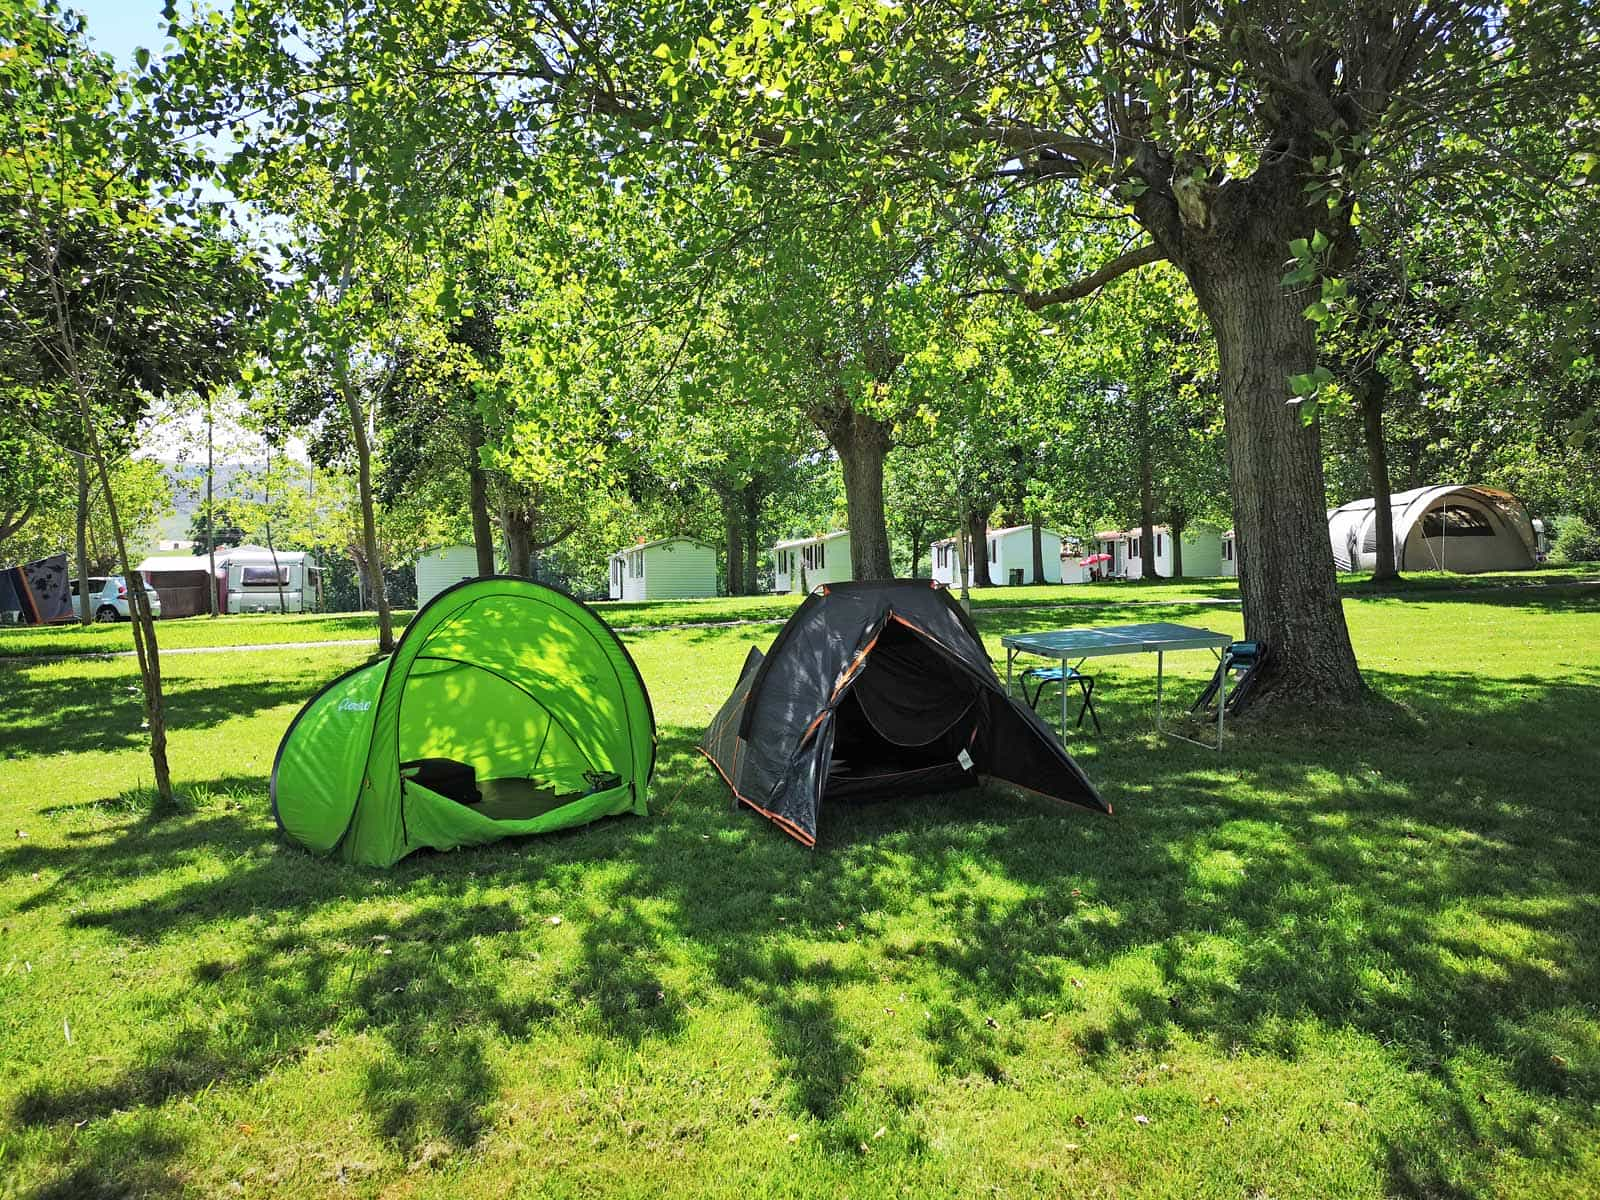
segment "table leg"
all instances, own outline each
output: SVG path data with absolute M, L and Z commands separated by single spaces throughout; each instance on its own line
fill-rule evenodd
M 1217 749 L 1220 755 L 1223 743 L 1224 718 L 1227 696 L 1227 671 L 1223 669 L 1221 682 L 1219 686 L 1218 703 L 1217 736 Z M 1219 667 L 1226 661 L 1219 655 Z
M 1015 649 L 1012 647 L 1007 647 L 1007 665 L 1006 690 L 1008 697 L 1012 694 L 1012 672 Z
M 1064 748 L 1066 737 L 1065 731 L 1067 726 L 1067 706 L 1066 679 L 1064 676 L 1060 683 L 1061 709 L 1060 739 Z M 1062 659 L 1062 665 L 1066 668 L 1066 660 Z
M 1158 731 L 1163 731 L 1162 712 L 1163 682 L 1163 667 L 1164 653 L 1158 649 L 1158 670 L 1156 704 L 1156 727 Z

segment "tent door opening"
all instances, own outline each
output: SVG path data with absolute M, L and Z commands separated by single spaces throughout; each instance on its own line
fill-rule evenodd
M 869 651 L 863 664 L 835 705 L 832 723 L 833 744 L 824 797 L 863 799 L 960 787 L 976 781 L 974 768 L 979 755 L 980 689 L 974 681 L 931 642 L 891 615 Z

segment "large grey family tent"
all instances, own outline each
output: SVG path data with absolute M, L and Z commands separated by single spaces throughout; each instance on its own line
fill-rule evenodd
M 60 554 L 10 568 L 0 568 L 0 613 L 14 613 L 18 622 L 24 624 L 47 624 L 74 620 L 66 554 Z
M 785 625 L 765 656 L 752 647 L 735 688 L 699 744 L 737 798 L 807 846 L 814 846 L 823 801 L 920 796 L 933 791 L 970 785 L 986 775 L 1056 799 L 1107 812 L 1111 811 L 1039 716 L 1007 695 L 970 620 L 942 585 L 923 580 L 830 583 L 812 591 Z
M 386 867 L 417 848 L 451 849 L 519 835 L 552 832 L 628 811 L 644 815 L 655 752 L 655 724 L 644 682 L 616 634 L 586 606 L 558 591 L 520 578 L 492 577 L 464 581 L 439 594 L 413 618 L 391 656 L 346 673 L 323 688 L 295 717 L 279 746 L 269 786 L 274 815 L 286 835 L 316 853 L 335 853 L 350 862 Z
M 1398 570 L 1472 572 L 1531 569 L 1536 563 L 1536 533 L 1522 502 L 1508 492 L 1479 485 L 1437 485 L 1391 494 L 1391 506 L 1396 566 Z M 1328 514 L 1329 535 L 1336 566 L 1343 571 L 1372 570 L 1376 565 L 1376 506 L 1372 498 L 1346 503 Z

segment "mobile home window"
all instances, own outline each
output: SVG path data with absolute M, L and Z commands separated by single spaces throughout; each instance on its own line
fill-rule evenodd
M 997 562 L 998 558 L 998 539 L 990 539 L 989 544 L 989 558 L 991 562 Z
M 1163 552 L 1163 535 L 1159 533 L 1155 535 L 1155 541 L 1156 555 L 1159 557 Z
M 243 566 L 241 574 L 241 587 L 269 587 L 288 586 L 288 567 L 281 565 L 275 569 L 270 566 Z
M 1229 561 L 1233 560 L 1234 546 L 1233 540 L 1224 540 L 1222 544 L 1223 555 L 1224 559 Z
M 1129 543 L 1129 557 L 1142 557 L 1140 553 L 1140 538 L 1132 538 Z

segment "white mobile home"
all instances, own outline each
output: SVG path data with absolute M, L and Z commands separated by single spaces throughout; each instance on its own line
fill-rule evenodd
M 612 554 L 609 561 L 609 599 L 632 601 L 703 598 L 717 596 L 717 552 L 711 547 L 687 537 L 670 537 L 636 544 Z
M 1438 485 L 1391 494 L 1391 505 L 1396 569 L 1462 572 L 1529 569 L 1536 564 L 1537 540 L 1533 524 L 1520 501 L 1507 492 L 1478 485 Z M 1376 564 L 1376 507 L 1371 497 L 1343 505 L 1328 514 L 1329 535 L 1336 566 L 1342 571 L 1371 570 Z
M 1222 575 L 1222 537 L 1214 530 L 1196 529 L 1182 534 L 1182 567 L 1185 577 L 1209 577 Z M 1153 528 L 1154 550 L 1154 573 L 1160 577 L 1171 577 L 1173 570 L 1173 541 L 1169 527 L 1157 524 Z M 1127 579 L 1143 578 L 1144 562 L 1141 530 L 1131 528 L 1127 531 L 1128 549 L 1126 572 Z
M 987 557 L 989 583 L 998 586 L 1013 586 L 1033 583 L 1032 529 L 1030 525 L 988 530 L 984 551 Z M 948 586 L 959 586 L 956 564 L 955 539 L 946 539 L 933 544 L 933 579 Z M 1045 528 L 1041 532 L 1044 578 L 1047 583 L 1062 583 L 1062 537 L 1055 531 Z M 975 564 L 967 565 L 969 585 L 975 577 Z
M 474 546 L 458 544 L 445 547 L 419 557 L 415 565 L 417 604 L 419 609 L 440 593 L 459 582 L 478 577 L 476 550 Z
M 1122 578 L 1127 570 L 1130 553 L 1130 539 L 1126 531 L 1108 530 L 1095 533 L 1092 553 L 1110 557 L 1106 561 L 1094 565 L 1103 578 Z
M 1063 540 L 1059 555 L 1060 581 L 1065 584 L 1077 584 L 1090 582 L 1093 565 L 1085 565 L 1080 560 L 1094 551 L 1084 550 L 1076 538 Z
M 819 584 L 849 581 L 852 577 L 850 534 L 845 529 L 817 536 L 779 542 L 774 545 L 774 593 L 808 592 Z

